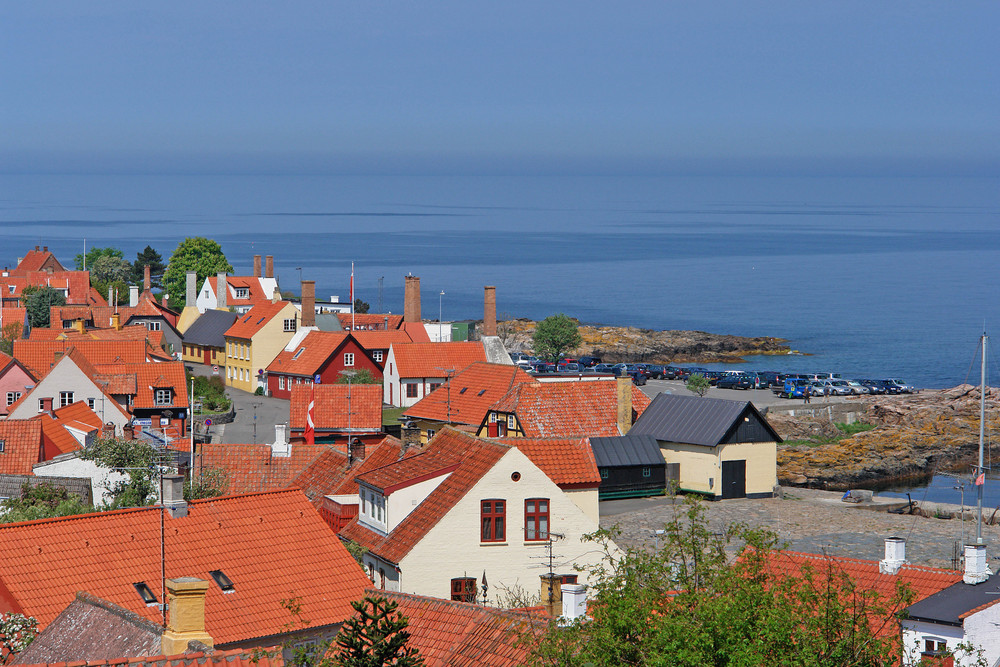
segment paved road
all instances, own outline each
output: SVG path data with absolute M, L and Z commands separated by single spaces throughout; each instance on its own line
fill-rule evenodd
M 758 410 L 768 406 L 789 405 L 802 405 L 803 401 L 799 399 L 789 399 L 776 396 L 769 389 L 745 390 L 717 389 L 713 385 L 705 396 L 733 400 L 750 400 Z M 684 381 L 674 380 L 648 380 L 646 385 L 641 388 L 651 399 L 658 394 L 664 392 L 680 395 L 693 395 L 685 386 Z M 849 399 L 846 397 L 812 397 L 810 405 L 824 405 L 828 403 L 844 402 Z
M 289 400 L 256 395 L 230 387 L 226 389 L 226 394 L 233 402 L 236 412 L 235 422 L 229 424 L 211 426 L 212 441 L 217 443 L 250 444 L 272 443 L 275 438 L 275 424 L 289 422 Z M 187 368 L 196 375 L 205 376 L 212 376 L 211 367 L 199 364 L 187 364 Z

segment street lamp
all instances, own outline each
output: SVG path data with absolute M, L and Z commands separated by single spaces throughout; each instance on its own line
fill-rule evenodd
M 351 392 L 351 379 L 357 375 L 357 371 L 341 370 L 339 374 L 347 377 L 349 390 L 348 393 L 348 418 L 347 453 L 349 457 L 351 454 L 352 415 Z
M 296 267 L 296 269 L 299 273 L 299 283 L 301 286 L 302 278 L 302 272 L 303 268 L 301 267 Z
M 442 312 L 443 296 L 445 295 L 445 291 L 441 290 L 439 296 L 439 342 L 443 342 L 443 331 Z

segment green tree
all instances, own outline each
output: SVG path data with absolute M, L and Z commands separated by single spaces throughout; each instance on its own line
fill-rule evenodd
M 561 354 L 574 349 L 582 343 L 582 338 L 579 333 L 577 322 L 564 314 L 560 313 L 548 317 L 537 323 L 533 335 L 534 354 L 553 362 L 557 362 Z
M 355 298 L 354 303 L 354 312 L 360 314 L 365 314 L 369 312 L 370 308 L 370 304 L 366 302 L 359 298 Z
M 8 355 L 13 355 L 13 345 L 14 341 L 18 340 L 22 337 L 23 329 L 23 324 L 19 322 L 6 322 L 0 330 L 0 351 Z
M 82 458 L 93 461 L 99 465 L 121 474 L 117 479 L 110 479 L 105 483 L 110 499 L 105 509 L 115 509 L 146 506 L 155 503 L 159 496 L 160 467 L 169 464 L 167 455 L 146 442 L 113 438 L 96 438 L 82 453 Z
M 93 265 L 88 265 L 91 279 L 91 284 L 96 287 L 101 284 L 106 284 L 112 282 L 120 282 L 127 283 L 132 279 L 133 273 L 132 265 L 126 260 L 122 258 L 108 255 L 104 255 L 97 258 Z
M 123 259 L 124 255 L 122 251 L 116 248 L 110 247 L 94 247 L 86 252 L 86 261 L 84 264 L 84 256 L 81 252 L 74 257 L 75 266 L 76 270 L 94 270 L 92 268 L 99 258 L 104 257 L 110 257 L 119 259 Z
M 28 482 L 22 486 L 22 494 L 20 498 L 9 498 L 0 503 L 0 523 L 8 523 L 74 515 L 94 512 L 96 508 L 83 502 L 78 494 L 69 493 L 65 488 L 46 483 L 32 487 Z
M 709 380 L 703 375 L 699 373 L 693 373 L 688 379 L 685 385 L 687 389 L 701 397 L 704 397 L 707 393 L 711 385 Z
M 133 281 L 137 284 L 142 284 L 144 277 L 145 266 L 149 265 L 151 276 L 151 288 L 156 289 L 162 288 L 162 280 L 166 265 L 163 261 L 161 255 L 155 250 L 151 246 L 147 245 L 143 251 L 139 252 L 133 265 Z
M 43 287 L 27 286 L 22 292 L 22 298 L 25 304 L 30 326 L 34 328 L 43 328 L 49 326 L 50 320 L 51 306 L 65 306 L 66 299 L 62 292 L 51 287 Z
M 898 662 L 898 632 L 889 630 L 902 609 L 913 601 L 913 593 L 902 585 L 891 595 L 881 596 L 849 579 L 833 560 L 791 575 L 775 563 L 776 536 L 768 531 L 735 524 L 720 534 L 707 523 L 702 505 L 695 499 L 675 507 L 674 517 L 665 525 L 660 549 L 630 548 L 620 555 L 609 545 L 613 534 L 601 531 L 593 536 L 603 547 L 606 558 L 590 572 L 592 599 L 588 607 L 589 619 L 562 626 L 553 623 L 547 635 L 538 643 L 531 661 L 536 665 L 615 667 L 623 666 L 733 667 L 749 665 L 794 665 L 802 667 L 855 666 L 887 667 Z
M 344 385 L 349 384 L 382 384 L 382 380 L 374 376 L 370 370 L 362 368 L 355 372 L 356 374 L 350 378 L 350 382 L 348 382 L 348 377 L 344 375 L 339 376 L 335 383 Z
M 233 268 L 224 255 L 220 245 L 213 240 L 201 237 L 190 237 L 181 242 L 170 258 L 163 280 L 163 286 L 166 293 L 170 295 L 170 302 L 173 307 L 180 307 L 186 304 L 186 272 L 195 271 L 197 275 L 197 283 L 199 287 L 205 279 L 220 272 L 232 273 Z
M 425 664 L 417 649 L 407 646 L 410 635 L 406 630 L 409 621 L 396 610 L 398 604 L 380 596 L 367 596 L 361 600 L 351 603 L 356 613 L 342 627 L 335 641 L 337 649 L 332 663 L 341 667 L 417 667 Z
M 29 645 L 38 634 L 38 624 L 37 619 L 18 613 L 0 613 L 0 665 L 7 664 Z
M 227 492 L 229 485 L 229 477 L 227 471 L 221 468 L 209 467 L 201 471 L 198 476 L 189 478 L 184 487 L 184 497 L 186 501 L 222 496 Z

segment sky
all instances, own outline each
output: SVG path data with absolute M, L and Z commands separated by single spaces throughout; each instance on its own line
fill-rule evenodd
M 0 4 L 0 172 L 180 169 L 184 170 L 465 169 L 477 164 L 556 169 L 598 165 L 739 164 L 876 161 L 954 165 L 958 168 L 1000 170 L 1000 40 L 996 39 L 1000 2 L 846 1 L 830 2 L 597 2 L 339 1 L 144 2 L 11 0 Z

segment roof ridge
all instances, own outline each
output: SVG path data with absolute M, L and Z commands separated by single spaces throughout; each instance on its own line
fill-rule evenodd
M 199 504 L 203 504 L 222 501 L 230 501 L 251 496 L 260 496 L 264 495 L 269 496 L 283 494 L 292 494 L 300 489 L 291 488 L 235 494 L 199 499 L 188 501 L 188 505 Z
M 870 564 L 876 566 L 878 565 L 879 561 L 846 556 L 839 556 L 828 554 L 819 554 L 804 552 L 800 552 L 782 549 L 773 550 L 773 553 L 781 555 L 799 556 L 811 559 Z M 913 565 L 908 563 L 903 565 L 901 569 L 905 569 L 923 572 L 945 573 L 950 574 L 961 575 L 962 571 L 919 565 Z
M 99 511 L 60 517 L 54 517 L 18 522 L 0 524 L 0 531 L 13 527 L 21 528 L 28 525 L 49 524 L 86 519 L 95 516 L 106 516 L 119 515 L 129 513 L 137 513 L 147 511 L 159 511 L 162 506 L 156 505 L 140 507 L 126 508 L 113 510 Z

